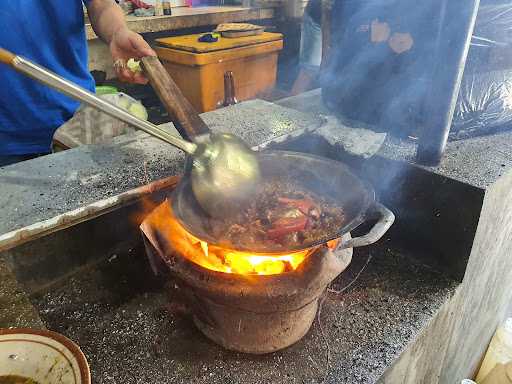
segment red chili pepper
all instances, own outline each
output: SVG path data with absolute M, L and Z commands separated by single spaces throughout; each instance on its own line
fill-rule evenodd
M 313 200 L 309 199 L 296 199 L 282 198 L 278 198 L 278 202 L 291 206 L 298 209 L 304 214 L 308 215 L 311 210 L 315 208 L 317 208 L 317 206 Z
M 305 215 L 304 217 L 294 218 L 284 218 L 277 220 L 274 224 L 272 228 L 267 231 L 268 238 L 279 238 L 287 235 L 292 233 L 301 231 L 305 229 L 308 221 L 308 219 Z

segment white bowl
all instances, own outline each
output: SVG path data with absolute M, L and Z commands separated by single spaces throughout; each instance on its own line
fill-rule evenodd
M 33 379 L 39 384 L 91 384 L 90 373 L 86 358 L 78 346 L 67 338 L 54 332 L 49 331 L 26 329 L 0 329 L 0 376 L 9 375 L 17 375 Z

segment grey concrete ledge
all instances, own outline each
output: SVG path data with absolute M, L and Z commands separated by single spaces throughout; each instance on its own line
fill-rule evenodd
M 85 146 L 5 167 L 0 168 L 0 206 L 3 212 L 0 224 L 0 249 L 6 249 L 41 234 L 80 222 L 88 213 L 97 214 L 147 191 L 139 188 L 149 183 L 183 173 L 184 153 L 142 132 L 118 137 L 105 144 Z M 213 130 L 232 132 L 240 136 L 253 146 L 263 145 L 317 127 L 321 123 L 316 117 L 260 100 L 254 100 L 202 115 Z M 166 128 L 177 134 L 171 123 Z

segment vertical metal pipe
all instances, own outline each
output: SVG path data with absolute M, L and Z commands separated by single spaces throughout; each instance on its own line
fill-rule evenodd
M 436 34 L 436 48 L 437 62 L 433 71 L 431 89 L 425 101 L 424 112 L 424 123 L 420 135 L 416 157 L 416 161 L 421 164 L 434 166 L 439 164 L 443 155 L 446 145 L 458 96 L 465 65 L 477 14 L 480 0 L 455 1 L 451 0 L 439 0 L 440 12 L 439 27 Z
M 323 71 L 327 69 L 329 61 L 332 44 L 331 39 L 332 31 L 332 14 L 333 0 L 321 0 L 321 22 L 322 44 L 322 49 L 321 70 Z

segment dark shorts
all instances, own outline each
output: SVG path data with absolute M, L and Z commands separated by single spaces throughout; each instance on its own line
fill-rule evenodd
M 42 156 L 46 155 L 46 153 L 42 153 L 40 154 L 16 155 L 0 155 L 0 167 L 1 167 L 28 160 Z

